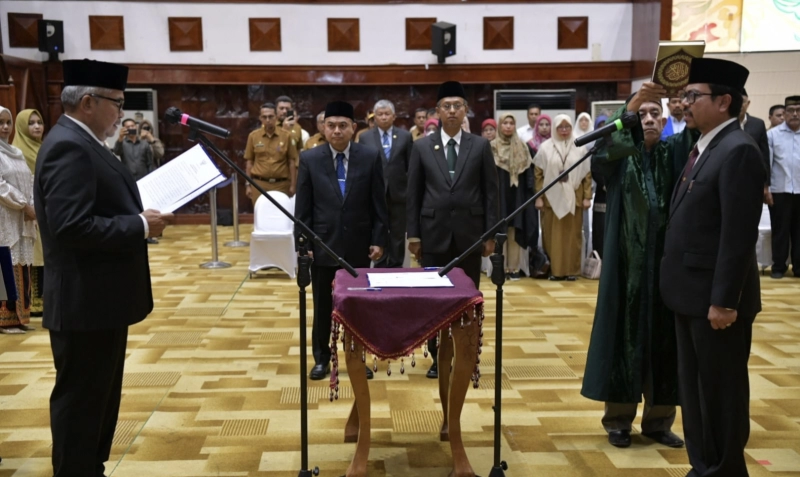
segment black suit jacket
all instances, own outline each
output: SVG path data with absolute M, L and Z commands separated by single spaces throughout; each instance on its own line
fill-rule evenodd
M 456 250 L 463 251 L 468 249 L 481 235 L 498 222 L 499 210 L 497 172 L 490 144 L 486 139 L 463 131 L 457 158 L 454 177 L 451 181 L 440 131 L 414 142 L 409 165 L 407 207 L 407 237 L 421 238 L 423 253 L 444 253 L 448 251 L 451 241 L 455 241 Z
M 746 114 L 747 120 L 744 126 L 744 131 L 750 135 L 757 145 L 761 153 L 766 175 L 766 184 L 769 185 L 771 174 L 769 145 L 765 123 L 762 119 Z
M 761 214 L 765 173 L 758 148 L 749 135 L 742 130 L 737 120 L 716 135 L 701 156 L 685 181 L 679 181 L 674 191 L 666 233 L 664 255 L 661 266 L 660 285 L 663 302 L 677 314 L 706 317 L 711 305 L 737 309 L 740 316 L 753 317 L 761 310 L 760 287 L 755 251 Z
M 328 144 L 303 151 L 300 156 L 295 209 L 296 217 L 309 227 L 336 253 L 355 267 L 370 267 L 369 247 L 374 245 L 384 247 L 387 241 L 388 219 L 382 165 L 383 160 L 378 150 L 351 141 L 346 178 L 345 196 L 342 197 L 334 165 L 334 157 Z M 323 251 L 312 248 L 316 266 L 338 266 L 337 262 Z M 296 228 L 295 232 L 298 237 L 301 229 Z
M 407 174 L 409 161 L 413 144 L 411 134 L 407 131 L 393 126 L 390 133 L 393 137 L 390 158 L 386 158 L 382 143 L 382 131 L 377 127 L 370 129 L 360 136 L 358 143 L 379 150 L 383 161 L 384 178 L 386 189 L 386 196 L 388 202 L 405 204 L 407 189 Z
M 46 266 L 44 270 L 44 326 L 53 331 L 98 330 L 125 327 L 142 320 L 152 311 L 153 305 L 144 223 L 140 216 L 142 205 L 136 184 L 128 169 L 105 147 L 69 118 L 62 116 L 47 136 L 39 152 L 36 167 L 34 193 L 37 218 L 40 228 Z

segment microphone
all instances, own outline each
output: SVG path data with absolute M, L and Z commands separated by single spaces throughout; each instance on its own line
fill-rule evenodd
M 625 112 L 620 118 L 611 123 L 607 124 L 600 128 L 583 135 L 574 141 L 575 146 L 579 147 L 623 129 L 628 129 L 633 127 L 639 123 L 639 117 L 637 113 L 629 112 Z
M 182 124 L 198 131 L 222 138 L 228 138 L 230 135 L 230 131 L 220 127 L 182 113 L 181 110 L 175 107 L 170 107 L 166 110 L 164 118 L 167 123 L 174 124 Z

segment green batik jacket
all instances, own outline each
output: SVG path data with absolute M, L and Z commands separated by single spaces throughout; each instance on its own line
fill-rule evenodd
M 673 190 L 699 134 L 686 128 L 683 132 L 659 143 L 649 152 L 645 150 L 641 123 L 634 128 L 613 133 L 613 146 L 600 149 L 592 159 L 595 166 L 601 171 L 606 184 L 607 198 L 603 259 L 596 310 L 581 395 L 603 402 L 626 403 L 641 402 L 643 393 L 652 396 L 652 405 L 678 405 L 677 350 L 673 312 L 662 303 L 659 290 L 660 261 L 663 255 L 666 223 Z M 607 122 L 617 120 L 626 110 L 623 105 Z

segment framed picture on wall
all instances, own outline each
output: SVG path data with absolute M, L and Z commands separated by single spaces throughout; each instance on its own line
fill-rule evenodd
M 607 101 L 596 101 L 591 103 L 591 111 L 592 119 L 596 122 L 597 118 L 601 115 L 609 116 L 615 112 L 618 109 L 625 104 L 625 101 L 619 100 L 611 100 Z

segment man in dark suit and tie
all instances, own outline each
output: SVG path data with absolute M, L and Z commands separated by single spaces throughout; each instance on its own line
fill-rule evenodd
M 382 256 L 387 240 L 387 215 L 382 157 L 379 151 L 370 147 L 351 142 L 355 129 L 353 106 L 348 103 L 337 101 L 328 104 L 325 111 L 324 133 L 329 144 L 301 152 L 295 210 L 296 216 L 317 234 L 334 252 L 356 268 L 368 268 L 371 260 L 378 261 Z M 310 380 L 322 380 L 330 371 L 330 333 L 332 309 L 331 284 L 339 267 L 337 261 L 312 245 L 310 252 L 314 260 L 311 268 L 314 311 L 312 334 L 312 346 L 315 364 L 310 373 Z M 372 378 L 372 371 L 367 368 L 367 377 Z
M 499 220 L 498 183 L 496 168 L 490 144 L 485 138 L 465 132 L 461 128 L 468 106 L 461 83 L 450 81 L 442 84 L 438 90 L 437 110 L 442 126 L 436 133 L 414 142 L 409 166 L 407 204 L 407 230 L 410 252 L 426 267 L 442 267 L 465 251 Z M 491 239 L 484 243 L 483 250 L 469 256 L 459 265 L 479 288 L 481 256 L 489 256 L 494 250 L 495 241 Z M 427 343 L 434 361 L 427 375 L 430 379 L 438 377 L 436 338 Z
M 398 268 L 403 266 L 406 248 L 406 201 L 408 164 L 412 149 L 413 141 L 409 132 L 393 126 L 396 117 L 394 104 L 387 100 L 380 100 L 375 104 L 374 111 L 376 126 L 362 134 L 359 139 L 359 144 L 373 147 L 381 152 L 386 190 L 386 196 L 389 218 L 389 241 L 385 255 L 375 266 L 383 268 Z
M 770 163 L 769 144 L 765 122 L 761 119 L 753 116 L 747 113 L 750 103 L 746 89 L 743 92 L 743 106 L 738 118 L 743 130 L 749 134 L 756 143 L 761 153 L 766 175 L 766 180 L 764 188 L 764 204 L 772 205 L 772 197 L 769 190 L 770 180 Z
M 35 206 L 47 265 L 44 277 L 44 327 L 49 330 L 56 371 L 55 385 L 50 398 L 50 415 L 53 444 L 52 461 L 55 477 L 101 477 L 104 473 L 104 462 L 108 460 L 119 412 L 128 327 L 143 320 L 153 308 L 146 238 L 161 235 L 168 216 L 153 210 L 143 211 L 137 186 L 128 169 L 108 150 L 103 141 L 114 136 L 122 115 L 128 67 L 89 60 L 69 60 L 63 63 L 64 87 L 61 98 L 65 113 L 49 133 L 39 152 L 35 177 Z
M 662 260 L 660 286 L 663 302 L 676 313 L 676 332 L 678 344 L 679 386 L 686 446 L 692 468 L 689 477 L 743 477 L 748 475 L 743 451 L 749 436 L 749 395 L 748 364 L 754 319 L 761 310 L 760 289 L 755 250 L 762 207 L 763 189 L 766 178 L 760 151 L 750 136 L 742 130 L 738 120 L 748 70 L 733 62 L 716 59 L 692 59 L 690 78 L 683 97 L 688 127 L 698 129 L 701 133 L 673 193 L 666 233 L 664 256 Z

